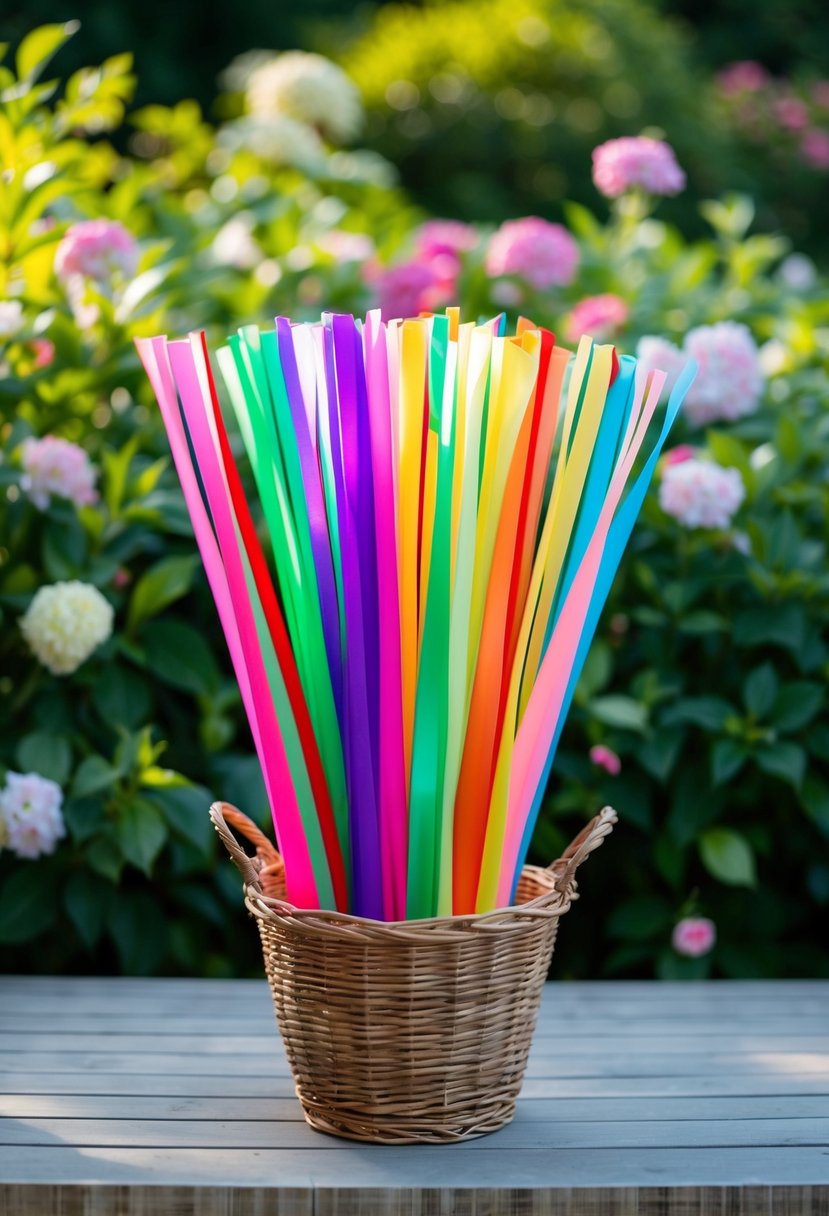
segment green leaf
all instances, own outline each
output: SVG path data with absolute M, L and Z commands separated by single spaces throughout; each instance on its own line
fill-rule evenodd
M 807 813 L 819 829 L 825 836 L 829 837 L 829 787 L 820 778 L 810 773 L 805 777 L 800 795 L 800 801 Z
M 130 601 L 127 622 L 128 631 L 133 631 L 144 621 L 160 612 L 170 604 L 184 596 L 190 589 L 199 558 L 195 555 L 164 558 L 155 564 L 137 582 Z
M 805 610 L 802 604 L 784 603 L 748 609 L 737 614 L 734 621 L 733 637 L 736 646 L 751 647 L 774 643 L 797 653 L 805 638 L 806 624 Z
M 96 878 L 88 870 L 80 870 L 71 875 L 64 893 L 64 902 L 67 912 L 79 935 L 88 949 L 93 949 L 100 937 L 112 902 L 113 888 Z
M 120 812 L 116 826 L 116 835 L 122 852 L 126 860 L 149 876 L 152 870 L 153 864 L 168 835 L 167 828 L 160 810 L 153 801 L 146 798 L 136 798 Z
M 105 819 L 104 800 L 95 796 L 79 799 L 71 798 L 64 803 L 63 810 L 64 819 L 71 835 L 75 843 L 84 844 L 98 833 Z
M 149 798 L 159 806 L 170 829 L 177 835 L 197 847 L 204 856 L 211 856 L 214 846 L 215 834 L 208 812 L 212 799 L 209 791 L 202 786 L 185 784 L 179 786 L 153 787 Z
M 823 705 L 825 695 L 823 687 L 815 682 L 805 681 L 796 681 L 784 685 L 778 695 L 772 715 L 772 720 L 777 729 L 784 732 L 800 730 L 815 718 Z
M 123 727 L 132 731 L 144 722 L 151 710 L 152 698 L 145 679 L 127 668 L 114 663 L 108 663 L 95 682 L 92 697 L 95 707 L 104 722 L 112 728 Z
M 609 695 L 592 700 L 588 707 L 590 713 L 599 721 L 610 726 L 643 733 L 646 728 L 648 716 L 646 707 L 632 698 L 621 695 Z
M 111 836 L 109 834 L 100 836 L 91 843 L 86 851 L 86 859 L 90 867 L 96 872 L 107 878 L 110 882 L 115 883 L 119 881 L 123 867 L 124 860 L 120 850 Z
M 779 684 L 775 670 L 769 662 L 750 672 L 743 684 L 743 698 L 745 706 L 748 712 L 758 719 L 765 719 L 770 712 L 777 698 Z
M 82 798 L 101 791 L 109 791 L 123 774 L 120 769 L 112 766 L 99 755 L 91 755 L 82 761 L 76 772 L 72 787 L 72 798 Z
M 694 636 L 703 636 L 719 632 L 724 632 L 730 628 L 730 624 L 725 617 L 708 610 L 698 610 L 686 614 L 680 618 L 678 625 L 679 631 Z
M 67 780 L 71 769 L 72 753 L 70 742 L 65 736 L 45 731 L 37 731 L 24 736 L 18 744 L 15 755 L 20 772 L 34 772 L 63 786 Z
M 54 880 L 54 869 L 24 859 L 0 887 L 0 943 L 19 943 L 32 940 L 51 926 L 57 912 L 57 893 Z
M 221 676 L 212 652 L 200 632 L 191 626 L 175 620 L 160 620 L 148 624 L 142 635 L 145 647 L 147 666 L 159 679 L 175 688 L 197 695 L 208 696 L 216 690 Z
M 805 749 L 792 742 L 780 741 L 759 750 L 755 756 L 756 763 L 763 771 L 778 777 L 797 788 L 801 786 L 806 771 L 807 757 Z
M 718 740 L 713 746 L 711 754 L 711 772 L 714 785 L 720 785 L 736 775 L 743 766 L 749 755 L 748 749 L 741 743 L 735 740 L 727 738 Z
M 756 875 L 754 855 L 750 846 L 743 836 L 730 829 L 722 828 L 710 828 L 702 834 L 699 844 L 700 856 L 704 866 L 712 876 L 729 885 L 752 887 L 756 885 Z
M 637 757 L 642 767 L 656 779 L 662 783 L 666 782 L 676 763 L 687 733 L 682 728 L 665 728 L 657 731 L 640 747 Z
M 666 726 L 681 723 L 690 723 L 711 731 L 719 731 L 728 719 L 736 716 L 736 711 L 732 705 L 724 699 L 712 696 L 680 698 L 667 708 L 663 715 L 663 722 Z
M 19 79 L 33 81 L 37 79 L 48 62 L 66 41 L 80 29 L 80 23 L 74 20 L 65 23 L 47 24 L 35 29 L 24 37 L 18 49 L 16 57 L 16 66 Z

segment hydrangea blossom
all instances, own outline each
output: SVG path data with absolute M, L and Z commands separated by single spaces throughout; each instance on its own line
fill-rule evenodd
M 663 510 L 687 528 L 727 528 L 745 498 L 745 489 L 741 473 L 735 468 L 724 468 L 710 461 L 694 458 L 668 465 L 664 469 L 659 491 L 659 502 Z
M 740 322 L 724 321 L 714 325 L 697 327 L 687 334 L 682 351 L 667 339 L 656 336 L 643 336 L 637 347 L 637 356 L 642 366 L 648 369 L 658 368 L 668 374 L 665 391 L 669 391 L 690 356 L 698 362 L 698 371 L 685 399 L 683 414 L 692 425 L 699 426 L 721 420 L 732 421 L 756 411 L 763 390 L 764 378 L 759 350 L 748 328 Z
M 326 156 L 325 149 L 317 131 L 311 126 L 288 115 L 275 114 L 271 115 L 249 115 L 222 126 L 218 136 L 219 144 L 231 151 L 246 149 L 273 165 L 294 167 L 310 175 L 324 172 L 326 167 Z
M 629 316 L 629 309 L 627 303 L 617 295 L 608 293 L 583 299 L 573 307 L 566 321 L 565 330 L 566 340 L 572 343 L 577 342 L 585 334 L 600 342 L 612 337 L 624 326 Z
M 700 957 L 710 952 L 716 942 L 716 926 L 712 920 L 702 917 L 688 917 L 682 919 L 675 925 L 672 935 L 672 945 L 675 951 L 684 956 L 693 958 Z
M 452 256 L 456 258 L 462 253 L 474 248 L 478 240 L 478 234 L 473 226 L 460 221 L 440 219 L 424 222 L 415 232 L 415 252 L 418 257 L 428 259 L 444 256 Z
M 6 778 L 6 785 L 0 792 L 0 825 L 5 845 L 20 858 L 33 859 L 53 852 L 58 840 L 66 835 L 61 809 L 63 795 L 59 785 L 35 773 L 22 774 L 9 771 Z
M 103 219 L 78 222 L 70 227 L 60 243 L 55 256 L 55 273 L 64 281 L 77 277 L 91 279 L 100 287 L 109 287 L 114 277 L 130 278 L 135 274 L 139 259 L 139 247 L 134 237 L 119 223 Z
M 451 300 L 454 290 L 454 279 L 448 282 L 429 263 L 416 259 L 379 271 L 373 283 L 383 320 L 416 316 L 423 311 L 430 311 L 443 306 Z
M 41 510 L 47 509 L 52 495 L 64 498 L 79 506 L 89 505 L 98 500 L 94 485 L 97 474 L 86 453 L 80 446 L 58 437 L 48 435 L 40 439 L 29 438 L 23 442 L 21 452 L 24 474 L 21 480 L 21 487 L 35 505 Z
M 687 177 L 677 162 L 673 149 L 666 142 L 648 137 L 624 137 L 608 141 L 596 147 L 593 152 L 593 181 L 599 191 L 608 198 L 616 198 L 633 189 L 640 189 L 652 195 L 673 195 L 684 189 Z
M 95 587 L 77 580 L 40 587 L 20 622 L 21 631 L 34 655 L 53 675 L 69 675 L 91 656 L 94 650 L 109 638 L 112 632 L 114 613 L 111 605 Z
M 507 275 L 517 276 L 539 290 L 567 285 L 573 280 L 579 261 L 579 250 L 574 238 L 562 225 L 532 216 L 504 223 L 491 237 L 487 248 L 485 262 L 487 273 L 492 277 Z
M 684 406 L 685 417 L 694 425 L 703 425 L 720 420 L 732 421 L 756 411 L 763 390 L 764 380 L 757 346 L 747 326 L 734 321 L 724 321 L 713 325 L 697 327 L 687 333 L 684 344 L 685 353 L 697 361 L 699 370 L 688 392 Z
M 246 96 L 249 112 L 260 117 L 286 115 L 314 127 L 333 142 L 344 142 L 353 137 L 361 127 L 363 115 L 359 92 L 354 84 L 342 69 L 323 56 L 300 51 L 292 51 L 280 55 L 255 69 L 249 77 Z

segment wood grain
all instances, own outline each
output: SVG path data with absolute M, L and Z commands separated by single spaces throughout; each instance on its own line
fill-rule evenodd
M 349 1144 L 315 1132 L 303 1123 L 264 982 L 120 979 L 0 978 L 0 1213 L 9 1216 L 361 1216 L 680 1216 L 829 1216 L 829 985 L 822 982 L 673 984 L 550 984 L 547 989 L 516 1121 L 493 1136 L 453 1146 L 401 1148 Z

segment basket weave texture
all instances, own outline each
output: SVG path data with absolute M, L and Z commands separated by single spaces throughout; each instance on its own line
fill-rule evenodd
M 511 1120 L 522 1083 L 559 919 L 577 897 L 575 870 L 611 831 L 617 814 L 606 807 L 549 868 L 524 867 L 513 907 L 483 914 L 386 923 L 329 911 L 299 909 L 285 901 L 284 866 L 272 844 L 246 816 L 225 802 L 211 806 L 211 819 L 244 878 L 245 903 L 257 922 L 262 941 L 266 973 L 296 1088 L 307 1122 L 319 1130 L 355 1140 L 392 1144 L 452 1142 L 491 1133 Z M 254 844 L 257 856 L 251 857 L 239 846 L 230 826 Z

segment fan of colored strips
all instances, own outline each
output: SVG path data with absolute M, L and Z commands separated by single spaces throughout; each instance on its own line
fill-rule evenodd
M 385 920 L 480 912 L 508 904 L 526 855 L 564 721 L 602 609 L 666 438 L 695 372 L 690 362 L 661 406 L 665 374 L 641 369 L 633 358 L 584 338 L 574 356 L 556 345 L 552 334 L 523 320 L 509 337 L 502 317 L 483 324 L 462 323 L 457 311 L 385 324 L 375 311 L 362 322 L 349 315 L 324 314 L 318 324 L 278 319 L 270 329 L 244 328 L 215 354 L 228 407 L 222 406 L 203 333 L 173 342 L 161 337 L 137 342 L 162 416 L 262 768 L 291 902 Z M 236 462 L 243 446 L 252 476 L 243 478 Z

